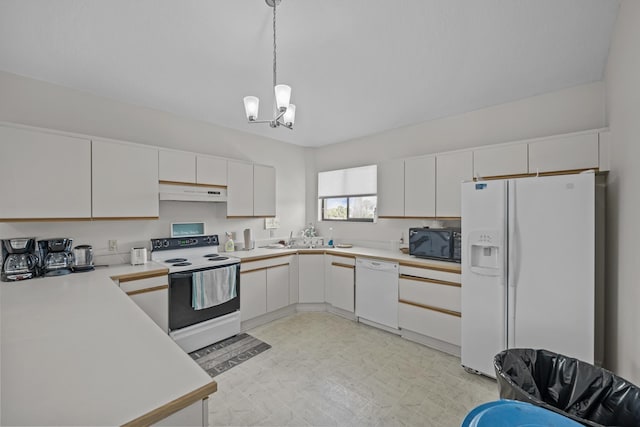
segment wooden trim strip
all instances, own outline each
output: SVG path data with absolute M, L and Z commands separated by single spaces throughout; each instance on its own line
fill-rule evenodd
M 437 217 L 433 216 L 395 216 L 379 215 L 378 218 L 381 219 L 437 219 Z
M 125 293 L 130 296 L 152 292 L 158 291 L 161 290 L 168 289 L 168 284 L 164 285 L 147 288 L 131 291 Z
M 164 276 L 168 275 L 169 271 L 168 269 L 159 269 L 156 270 L 141 272 L 119 275 L 115 276 L 111 276 L 111 280 L 117 280 L 121 283 L 144 279 Z
M 137 220 L 159 220 L 159 216 L 150 216 L 146 217 L 93 217 L 92 220 L 101 221 L 116 221 Z
M 257 268 L 248 270 L 240 271 L 240 274 L 253 272 L 257 271 L 266 270 L 272 268 L 274 268 L 284 266 L 288 266 L 291 264 L 289 263 L 283 263 L 281 264 L 273 265 L 262 267 Z
M 77 218 L 0 218 L 0 222 L 64 222 L 85 221 L 90 221 L 93 219 L 89 217 L 81 217 Z
M 422 263 L 412 261 L 402 260 L 398 260 L 399 264 L 402 266 L 414 267 L 421 268 L 438 271 L 448 272 L 457 274 L 461 274 L 461 266 L 457 266 L 459 265 L 448 267 L 450 266 L 430 265 L 426 265 Z
M 461 283 L 452 282 L 440 280 L 419 277 L 402 274 L 399 275 L 400 279 L 412 280 L 413 281 L 425 282 L 435 284 L 444 285 L 448 286 L 461 287 Z
M 530 177 L 541 176 L 551 176 L 562 175 L 577 174 L 581 173 L 585 171 L 592 170 L 596 173 L 600 173 L 599 168 L 595 167 L 593 168 L 589 168 L 569 170 L 556 171 L 542 172 L 538 174 L 534 173 L 528 173 L 505 175 L 493 176 L 474 178 L 474 181 L 492 180 L 503 179 L 513 179 Z
M 331 264 L 332 266 L 348 268 L 351 269 L 355 269 L 355 266 L 348 264 L 340 263 L 336 262 L 332 262 Z
M 324 253 L 330 254 L 336 257 L 342 257 L 344 258 L 355 259 L 357 255 L 338 253 L 340 254 L 331 251 L 327 251 Z
M 200 187 L 215 188 L 227 188 L 227 185 L 204 184 L 198 183 L 185 182 L 175 181 L 169 181 L 159 180 L 159 184 L 173 185 L 186 186 Z
M 145 414 L 122 425 L 122 427 L 140 427 L 152 425 L 187 407 L 200 400 L 204 400 L 211 394 L 217 391 L 217 383 L 212 380 L 211 382 L 155 409 Z
M 291 250 L 291 252 L 285 253 L 277 253 L 273 255 L 267 255 L 241 259 L 241 263 L 247 263 L 264 260 L 269 259 L 294 255 L 297 253 L 296 250 Z M 286 250 L 288 249 L 284 249 L 282 250 Z M 279 250 L 274 250 L 277 251 Z
M 459 312 L 441 308 L 433 306 L 427 305 L 422 304 L 409 301 L 400 299 L 399 302 L 405 304 L 429 310 L 434 311 L 453 316 L 460 317 L 461 317 L 461 313 Z
M 227 215 L 226 218 L 231 219 L 240 219 L 255 218 L 255 216 L 233 216 Z
M 322 254 L 325 254 L 325 250 L 304 249 L 299 249 L 298 252 L 299 255 Z

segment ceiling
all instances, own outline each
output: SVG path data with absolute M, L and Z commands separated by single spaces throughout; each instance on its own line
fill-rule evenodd
M 246 123 L 242 99 L 247 94 L 261 97 L 260 119 L 271 119 L 272 91 L 272 10 L 261 0 L 0 0 L 0 69 L 142 106 L 145 106 L 303 146 L 321 146 L 602 79 L 619 4 L 616 0 L 283 0 L 277 10 L 278 82 L 292 85 L 292 103 L 298 105 L 295 130 Z

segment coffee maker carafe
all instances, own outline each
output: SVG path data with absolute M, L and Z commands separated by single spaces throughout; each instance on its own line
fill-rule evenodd
M 42 271 L 44 276 L 56 276 L 68 274 L 72 272 L 73 260 L 73 254 L 71 253 L 72 239 L 64 238 L 53 238 L 55 239 L 42 240 L 38 241 L 39 251 Z
M 30 279 L 38 275 L 38 257 L 35 253 L 35 238 L 15 238 L 11 239 L 2 240 L 2 246 L 1 250 L 2 256 L 2 266 L 0 274 L 0 280 L 7 282 Z

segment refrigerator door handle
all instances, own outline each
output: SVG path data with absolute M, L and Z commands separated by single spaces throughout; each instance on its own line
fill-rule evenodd
M 515 205 L 515 189 L 516 185 L 515 181 L 511 180 L 508 183 L 508 237 L 507 241 L 508 249 L 508 261 L 507 268 L 508 272 L 507 279 L 508 283 L 507 296 L 508 305 L 507 306 L 507 348 L 511 348 L 515 346 L 515 336 L 516 296 L 517 274 L 517 229 Z

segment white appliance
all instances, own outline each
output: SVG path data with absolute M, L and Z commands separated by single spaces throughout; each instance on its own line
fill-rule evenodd
M 463 235 L 462 282 L 462 336 L 461 363 L 466 368 L 495 378 L 493 359 L 496 354 L 508 348 L 542 348 L 595 364 L 600 351 L 601 317 L 600 309 L 602 298 L 596 298 L 596 292 L 600 292 L 603 272 L 601 250 L 596 240 L 602 237 L 600 226 L 603 215 L 604 187 L 596 184 L 596 174 L 591 172 L 582 174 L 462 183 L 462 231 Z
M 375 326 L 397 330 L 398 326 L 398 263 L 386 262 L 370 259 L 356 258 L 355 315 L 364 323 L 371 323 Z
M 148 257 L 147 253 L 147 249 L 143 247 L 139 247 L 137 248 L 131 248 L 130 255 L 130 261 L 131 265 L 139 265 L 146 264 Z
M 227 202 L 227 189 L 222 187 L 184 185 L 164 184 L 159 184 L 159 200 L 176 201 L 188 201 L 211 202 Z
M 239 270 L 240 266 L 240 258 L 218 255 L 219 235 L 207 235 L 178 238 L 151 239 L 151 260 L 162 264 L 169 269 L 169 290 L 168 294 L 169 322 L 169 334 L 184 351 L 191 352 L 240 333 L 241 322 L 240 309 L 240 297 L 241 287 Z M 236 276 L 237 295 L 232 300 L 204 309 L 195 309 L 192 305 L 192 278 L 194 273 L 222 268 L 232 269 Z

